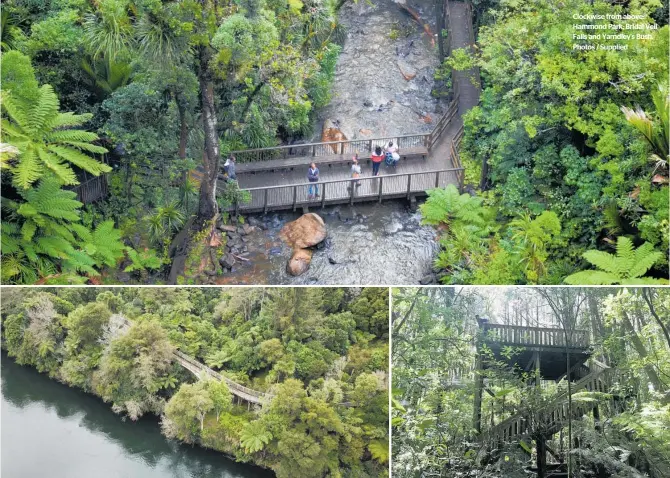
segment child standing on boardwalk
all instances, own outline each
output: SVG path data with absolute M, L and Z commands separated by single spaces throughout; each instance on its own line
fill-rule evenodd
M 356 153 L 352 159 L 352 164 L 351 169 L 352 179 L 356 180 L 351 182 L 357 187 L 360 186 L 360 180 L 358 180 L 361 174 L 361 167 L 358 161 L 358 154 L 357 155 Z
M 315 163 L 311 163 L 307 174 L 307 178 L 310 183 L 317 183 L 319 180 L 319 170 Z M 319 196 L 318 184 L 310 184 L 308 188 L 308 199 L 313 199 Z
M 385 157 L 381 147 L 377 146 L 374 153 L 370 155 L 373 165 L 372 176 L 378 176 L 380 166 Z

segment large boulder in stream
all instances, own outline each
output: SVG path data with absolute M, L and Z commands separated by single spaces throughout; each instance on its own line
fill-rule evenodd
M 312 256 L 312 250 L 297 248 L 293 250 L 293 253 L 287 264 L 287 271 L 290 275 L 297 276 L 301 275 L 306 272 L 309 268 Z
M 327 236 L 327 232 L 325 224 L 323 220 L 318 214 L 312 213 L 308 213 L 295 220 L 284 225 L 280 232 L 280 238 L 293 248 L 298 249 L 302 249 L 314 246 L 324 240 Z

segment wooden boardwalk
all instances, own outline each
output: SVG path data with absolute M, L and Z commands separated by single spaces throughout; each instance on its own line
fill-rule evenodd
M 453 72 L 455 99 L 431 133 L 393 137 L 286 146 L 233 152 L 239 160 L 237 179 L 240 187 L 251 194 L 249 203 L 232 205 L 229 209 L 241 212 L 265 212 L 273 210 L 292 209 L 399 198 L 409 199 L 426 195 L 427 190 L 452 184 L 462 189 L 464 172 L 458 153 L 458 146 L 462 133 L 462 115 L 479 102 L 479 71 Z M 468 48 L 474 44 L 471 9 L 468 3 L 445 1 L 445 24 L 449 32 L 449 51 L 459 48 Z M 423 148 L 428 151 L 426 159 L 416 157 L 401 160 L 395 169 L 382 164 L 378 177 L 371 177 L 372 166 L 368 156 L 374 147 L 387 145 L 390 139 L 401 148 Z M 319 197 L 310 198 L 308 194 L 307 169 L 313 160 L 320 168 Z M 351 158 L 355 152 L 359 154 L 362 173 L 358 186 L 353 186 L 350 172 Z M 244 165 L 248 160 L 258 164 L 267 161 L 268 169 L 253 167 L 254 171 L 244 172 Z M 332 159 L 339 154 L 341 160 Z M 282 167 L 281 159 L 287 164 Z
M 188 355 L 176 349 L 173 353 L 173 360 L 190 372 L 200 380 L 203 376 L 207 376 L 219 381 L 224 381 L 233 395 L 246 402 L 261 405 L 270 401 L 274 396 L 270 394 L 254 390 L 239 384 L 215 371 Z M 127 331 L 132 325 L 128 319 L 123 318 L 123 330 Z
M 275 396 L 267 393 L 257 391 L 241 385 L 216 372 L 210 368 L 193 358 L 179 351 L 175 351 L 173 355 L 175 356 L 175 361 L 194 375 L 199 379 L 203 379 L 203 375 L 212 378 L 216 380 L 225 382 L 232 394 L 240 399 L 253 404 L 262 405 L 270 401 Z

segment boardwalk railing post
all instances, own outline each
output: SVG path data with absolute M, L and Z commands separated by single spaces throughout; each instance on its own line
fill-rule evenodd
M 408 174 L 407 189 L 407 197 L 408 201 L 410 199 L 411 183 L 412 174 Z
M 355 180 L 351 179 L 353 180 L 350 180 L 350 205 L 353 205 L 355 188 Z
M 292 206 L 294 212 L 296 210 L 297 198 L 297 186 L 293 186 L 293 204 Z
M 439 183 L 440 171 L 437 171 L 436 173 L 435 188 L 437 188 L 439 187 Z
M 264 213 L 267 213 L 268 203 L 268 193 L 269 189 L 265 189 L 264 194 L 264 205 L 263 209 Z
M 328 183 L 323 183 L 322 192 L 322 196 L 321 207 L 323 208 L 325 207 L 326 193 L 326 187 Z
M 383 202 L 382 201 L 383 191 L 383 176 L 379 176 L 379 185 L 378 183 L 379 189 L 379 194 L 378 192 L 379 199 L 379 203 Z

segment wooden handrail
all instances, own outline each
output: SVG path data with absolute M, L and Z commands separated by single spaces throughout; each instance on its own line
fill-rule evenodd
M 528 430 L 529 424 L 529 413 L 525 412 L 520 412 L 509 417 L 505 420 L 497 424 L 486 433 L 482 435 L 482 439 L 506 440 L 522 434 Z M 571 386 L 571 391 L 572 395 L 583 390 L 603 392 L 607 391 L 607 383 L 614 369 L 609 368 L 605 368 L 600 370 L 593 372 Z M 557 395 L 554 399 L 539 409 L 536 413 L 544 425 L 550 425 L 557 422 L 560 418 L 567 415 L 566 406 L 568 398 L 567 390 Z
M 565 346 L 565 334 L 563 328 L 547 328 L 485 323 L 482 328 L 485 340 L 492 342 L 507 343 L 523 345 Z M 578 329 L 573 331 L 570 337 L 570 347 L 587 347 L 590 345 L 589 334 L 588 330 Z
M 424 144 L 430 150 L 439 136 L 457 113 L 458 109 L 458 94 L 454 98 L 447 108 L 446 112 L 440 118 L 431 132 L 427 133 L 407 134 L 381 137 L 368 139 L 364 138 L 348 140 L 298 144 L 230 151 L 232 155 L 239 156 L 238 162 L 245 162 L 243 157 L 255 154 L 261 156 L 265 153 L 279 153 L 293 149 L 304 151 L 310 149 L 310 155 L 301 154 L 291 155 L 294 156 L 311 156 L 316 157 L 324 155 L 341 154 L 345 153 L 345 146 L 361 146 L 364 144 L 371 148 L 373 144 L 382 145 L 391 140 L 400 143 L 402 139 L 410 138 L 420 140 L 415 142 Z M 318 154 L 317 148 L 324 150 L 328 154 Z
M 316 184 L 320 185 L 335 183 L 346 183 L 360 181 L 378 180 L 381 178 L 387 179 L 388 178 L 413 176 L 449 172 L 456 172 L 463 171 L 465 168 L 451 168 L 445 169 L 413 172 L 411 173 L 400 173 L 381 176 L 374 176 L 354 178 L 349 178 L 324 181 L 320 181 L 317 183 L 306 182 L 272 186 L 266 186 L 250 188 L 244 188 L 244 191 L 260 191 L 270 189 L 302 187 L 312 184 Z

